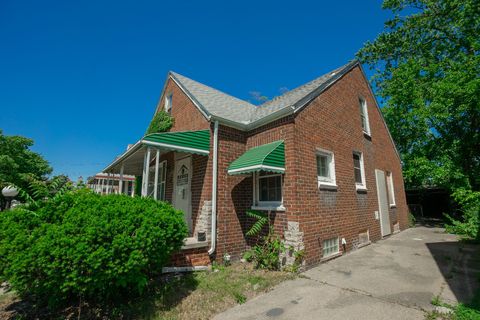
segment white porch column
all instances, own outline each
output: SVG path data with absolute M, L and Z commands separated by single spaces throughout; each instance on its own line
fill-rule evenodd
M 101 189 L 100 194 L 103 194 L 104 192 L 105 179 L 102 177 L 101 182 Z
M 106 184 L 106 188 L 105 193 L 107 196 L 109 193 L 109 189 L 110 177 L 110 173 L 107 173 L 106 182 L 105 180 Z
M 136 185 L 135 187 L 136 180 L 136 178 L 134 181 L 130 181 L 131 185 L 131 191 L 132 189 L 131 196 L 134 197 L 135 195 L 135 191 Z
M 145 155 L 144 162 L 144 167 L 142 183 L 143 188 L 142 189 L 142 196 L 145 197 L 148 195 L 148 187 L 149 171 L 150 159 L 151 153 L 151 149 L 149 146 Z
M 154 199 L 158 201 L 157 196 L 158 180 L 159 166 L 160 150 L 158 149 L 156 149 L 156 154 L 155 169 L 154 186 Z
M 119 181 L 118 194 L 124 194 L 123 185 L 123 176 L 124 168 L 124 164 L 122 163 L 120 171 Z

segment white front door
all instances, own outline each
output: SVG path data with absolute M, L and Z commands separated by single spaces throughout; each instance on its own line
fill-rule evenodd
M 192 230 L 191 205 L 191 178 L 192 174 L 191 165 L 191 157 L 187 157 L 175 161 L 174 187 L 173 204 L 175 208 L 184 212 L 184 218 L 189 228 L 190 233 Z
M 389 215 L 389 207 L 388 203 L 387 194 L 385 175 L 383 171 L 376 169 L 375 172 L 376 177 L 377 193 L 379 207 L 379 211 L 381 231 L 382 237 L 390 234 L 391 232 L 390 222 Z

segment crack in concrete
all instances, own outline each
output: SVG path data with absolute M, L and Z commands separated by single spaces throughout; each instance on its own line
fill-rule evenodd
M 384 302 L 404 307 L 415 310 L 418 310 L 423 312 L 427 312 L 427 310 L 426 310 L 420 306 L 416 305 L 409 305 L 396 301 L 394 301 L 373 295 L 373 294 L 359 289 L 351 288 L 346 288 L 329 283 L 325 281 L 314 279 L 308 276 L 304 275 L 302 278 L 335 288 L 345 291 L 362 295 L 371 298 Z

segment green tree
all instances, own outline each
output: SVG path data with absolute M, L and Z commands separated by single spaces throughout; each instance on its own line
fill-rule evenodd
M 47 161 L 39 154 L 30 150 L 30 148 L 33 144 L 33 140 L 20 136 L 8 136 L 4 135 L 2 130 L 0 130 L 0 188 L 9 184 L 13 184 L 26 189 L 29 185 L 29 181 L 33 178 L 41 180 L 45 179 L 47 175 L 51 173 L 52 169 Z M 4 202 L 3 196 L 0 196 L 0 208 L 3 208 Z
M 383 8 L 392 11 L 394 17 L 385 23 L 385 29 L 373 42 L 367 42 L 357 55 L 361 61 L 369 66 L 374 72 L 372 83 L 383 104 L 382 110 L 403 160 L 405 180 L 408 187 L 427 186 L 443 186 L 453 191 L 459 188 L 475 190 L 480 189 L 480 39 L 480 5 L 478 0 L 384 0 Z

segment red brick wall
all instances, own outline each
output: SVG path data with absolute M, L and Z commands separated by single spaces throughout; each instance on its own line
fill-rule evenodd
M 390 216 L 392 225 L 396 222 L 398 214 L 402 230 L 407 227 L 407 210 L 400 163 L 372 95 L 359 67 L 356 67 L 299 112 L 295 120 L 295 162 L 297 198 L 288 211 L 288 219 L 300 222 L 300 227 L 304 234 L 307 264 L 318 263 L 322 257 L 321 246 L 323 240 L 335 237 L 345 238 L 347 242 L 346 249 L 352 249 L 352 242 L 361 231 L 369 230 L 371 240 L 381 239 L 379 220 L 375 219 L 374 211 L 378 211 L 378 205 L 375 176 L 375 169 L 393 172 L 397 207 L 395 215 L 392 210 Z M 316 170 L 316 147 L 334 152 L 337 190 L 318 190 Z M 353 151 L 363 152 L 367 192 L 357 192 L 355 186 L 352 155 Z M 363 97 L 367 103 L 372 139 L 365 137 L 362 131 L 359 106 L 359 97 Z
M 227 252 L 234 257 L 238 257 L 246 249 L 245 231 L 245 222 L 246 218 L 245 213 L 252 198 L 252 183 L 251 178 L 237 175 L 233 176 L 227 174 L 228 165 L 246 151 L 246 134 L 238 130 L 219 125 L 218 136 L 218 160 L 217 201 L 217 244 L 216 257 L 221 261 L 222 256 Z
M 299 222 L 304 235 L 307 265 L 320 262 L 322 241 L 334 237 L 345 238 L 347 242 L 346 250 L 350 250 L 354 239 L 358 238 L 358 234 L 368 229 L 372 241 L 380 239 L 380 221 L 375 219 L 374 211 L 378 211 L 378 205 L 375 176 L 375 169 L 392 172 L 395 185 L 395 193 L 397 208 L 389 210 L 392 227 L 398 220 L 402 229 L 407 228 L 407 209 L 400 163 L 365 78 L 357 66 L 296 115 L 284 118 L 247 133 L 221 126 L 219 137 L 218 226 L 217 258 L 226 253 L 231 254 L 234 258 L 238 258 L 250 242 L 244 235 L 251 224 L 244 213 L 252 206 L 252 176 L 228 176 L 227 171 L 228 165 L 249 148 L 281 139 L 285 140 L 286 164 L 286 172 L 284 176 L 283 198 L 286 211 L 272 213 L 276 231 L 283 235 L 287 220 Z M 336 191 L 318 189 L 316 170 L 316 147 L 334 152 L 337 187 Z M 362 193 L 356 192 L 353 170 L 352 152 L 362 151 L 364 158 L 367 191 Z M 365 137 L 362 131 L 358 101 L 359 96 L 365 98 L 367 103 L 371 130 L 371 138 Z
M 208 254 L 208 248 L 195 248 L 191 249 L 185 249 L 172 255 L 170 261 L 171 265 L 178 267 L 197 266 L 205 266 L 210 264 L 210 258 Z

